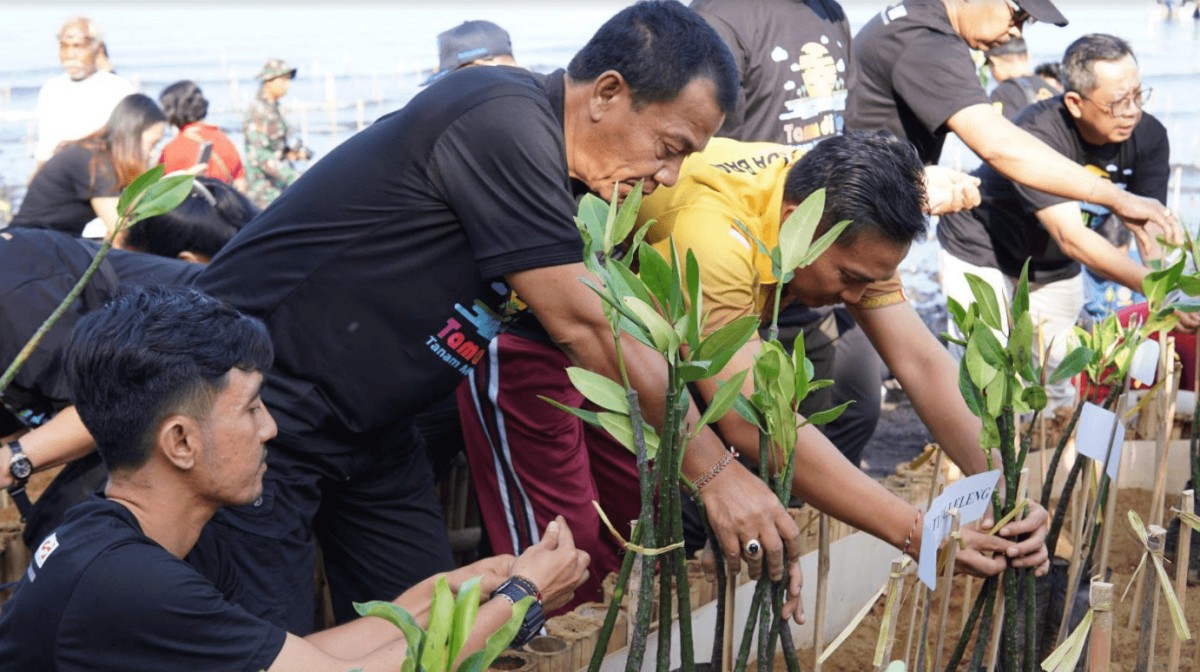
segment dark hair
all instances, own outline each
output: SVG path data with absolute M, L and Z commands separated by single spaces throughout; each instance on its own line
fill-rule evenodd
M 167 122 L 164 113 L 152 99 L 142 94 L 135 93 L 125 97 L 114 108 L 105 126 L 91 135 L 67 144 L 78 144 L 92 151 L 93 155 L 90 166 L 90 187 L 94 189 L 96 171 L 102 168 L 101 161 L 109 163 L 116 178 L 118 187 L 123 189 L 147 169 L 148 157 L 143 154 L 142 137 L 145 131 L 155 124 Z
M 126 247 L 142 252 L 174 258 L 187 251 L 213 258 L 246 223 L 259 213 L 259 209 L 245 196 L 232 187 L 214 178 L 197 177 L 192 192 L 178 207 L 164 214 L 141 221 L 129 228 L 125 242 Z
M 1061 64 L 1056 62 L 1046 62 L 1036 66 L 1034 70 L 1035 74 L 1040 77 L 1053 79 L 1061 84 L 1063 77 Z
M 244 371 L 266 371 L 273 361 L 273 349 L 267 330 L 261 322 L 238 312 L 232 306 L 193 289 L 154 287 L 135 287 L 124 291 L 104 307 L 89 313 L 78 322 L 66 353 L 65 372 L 72 399 L 110 472 L 138 468 L 150 457 L 158 427 L 165 418 L 177 412 L 204 418 L 217 394 L 228 384 L 228 372 L 234 368 Z
M 593 81 L 606 71 L 613 70 L 620 73 L 629 86 L 633 105 L 636 110 L 647 103 L 672 101 L 696 78 L 707 78 L 713 83 L 720 108 L 727 115 L 735 110 L 738 98 L 739 76 L 731 53 L 720 37 L 698 14 L 674 0 L 646 0 L 626 8 L 607 21 L 572 59 L 568 67 L 568 75 L 576 82 Z
M 1062 65 L 1062 80 L 1066 90 L 1082 94 L 1089 93 L 1097 87 L 1093 64 L 1097 61 L 1116 61 L 1128 56 L 1136 59 L 1129 44 L 1120 38 L 1106 34 L 1088 34 L 1074 41 L 1067 49 L 1064 55 Z
M 798 204 L 819 188 L 826 188 L 825 210 L 817 231 L 825 231 L 838 222 L 848 219 L 851 223 L 838 238 L 836 244 L 847 247 L 863 231 L 870 230 L 895 243 L 908 244 L 926 233 L 924 167 L 913 146 L 885 131 L 870 132 L 853 132 L 824 139 L 794 164 L 787 174 L 783 199 L 785 203 Z
M 198 85 L 190 80 L 183 80 L 174 83 L 165 88 L 159 96 L 159 100 L 170 124 L 178 128 L 182 128 L 187 125 L 204 119 L 207 114 L 209 103 Z

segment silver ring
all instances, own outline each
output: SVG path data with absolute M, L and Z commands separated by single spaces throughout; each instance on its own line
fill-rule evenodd
M 762 550 L 760 542 L 756 539 L 752 539 L 745 543 L 744 549 L 747 557 L 753 559 L 758 557 Z

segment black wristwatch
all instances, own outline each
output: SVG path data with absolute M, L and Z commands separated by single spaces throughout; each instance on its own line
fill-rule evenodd
M 9 470 L 16 486 L 24 486 L 27 482 L 32 474 L 33 470 L 31 462 L 18 441 L 13 441 L 8 444 L 11 452 L 11 457 L 9 465 Z
M 491 598 L 502 597 L 514 605 L 524 598 L 529 597 L 533 599 L 526 613 L 521 627 L 511 643 L 510 648 L 520 647 L 541 633 L 545 623 L 545 618 L 540 599 L 539 590 L 528 580 L 521 577 L 513 577 L 501 584 L 492 594 Z

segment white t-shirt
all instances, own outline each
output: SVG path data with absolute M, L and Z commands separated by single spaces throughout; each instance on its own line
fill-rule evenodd
M 134 87 L 125 79 L 111 73 L 99 71 L 84 80 L 74 81 L 64 73 L 48 81 L 39 92 L 37 111 L 39 129 L 35 157 L 38 162 L 46 162 L 60 143 L 84 137 L 103 127 L 117 103 L 126 96 L 135 92 Z

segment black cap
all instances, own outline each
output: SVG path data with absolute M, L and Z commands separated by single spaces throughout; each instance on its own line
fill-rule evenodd
M 1008 55 L 1015 54 L 1028 54 L 1027 47 L 1025 40 L 1020 37 L 1011 39 L 1005 43 L 988 49 L 985 54 L 987 57 Z
M 512 54 L 511 40 L 509 34 L 497 25 L 489 21 L 477 20 L 465 22 L 454 28 L 439 34 L 437 38 L 440 58 L 438 70 L 421 84 L 427 85 L 455 70 L 477 60 Z
M 1064 15 L 1058 10 L 1050 0 L 1013 0 L 1019 7 L 1029 13 L 1031 17 L 1039 22 L 1052 24 L 1060 27 L 1068 25 L 1068 21 Z

